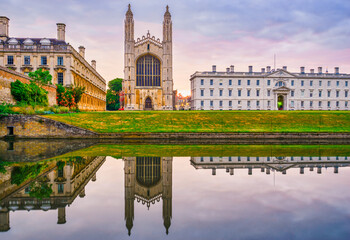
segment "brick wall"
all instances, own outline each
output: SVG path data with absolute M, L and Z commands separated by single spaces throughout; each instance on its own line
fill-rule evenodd
M 29 83 L 31 79 L 27 76 L 9 69 L 4 67 L 0 67 L 0 104 L 4 102 L 6 103 L 15 104 L 16 102 L 12 95 L 11 94 L 11 82 L 15 82 L 17 80 L 21 81 L 23 83 Z M 56 87 L 52 85 L 53 86 L 47 86 L 43 87 L 47 92 L 48 90 L 48 96 L 49 104 L 50 106 L 55 105 L 56 105 Z

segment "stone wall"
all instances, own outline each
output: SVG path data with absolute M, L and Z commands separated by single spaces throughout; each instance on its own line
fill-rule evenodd
M 31 140 L 7 141 L 0 141 L 0 161 L 15 162 L 25 162 L 38 161 L 47 159 L 59 156 L 64 154 L 88 147 L 97 143 L 91 139 L 87 140 L 79 139 L 36 139 L 29 139 Z
M 49 119 L 38 116 L 30 115 L 12 115 L 8 116 L 0 116 L 0 138 L 8 136 L 12 134 L 9 134 L 11 130 L 13 131 L 13 137 L 22 138 L 77 138 L 94 137 L 98 137 L 97 133 L 87 130 Z
M 0 103 L 1 105 L 4 101 L 6 103 L 15 104 L 16 102 L 12 95 L 11 94 L 11 82 L 15 82 L 17 80 L 21 81 L 23 83 L 29 83 L 31 79 L 27 76 L 9 69 L 4 67 L 0 67 Z M 47 86 L 43 87 L 47 92 L 48 90 L 48 95 L 49 105 L 51 106 L 56 105 L 56 87 L 52 85 L 53 86 Z

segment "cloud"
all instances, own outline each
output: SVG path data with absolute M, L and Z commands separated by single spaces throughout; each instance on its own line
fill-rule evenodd
M 24 0 L 3 0 L 0 15 L 6 15 L 11 19 L 10 26 L 10 35 L 21 37 L 56 37 L 56 22 L 65 22 L 67 26 L 66 36 L 69 42 L 75 47 L 83 44 L 86 48 L 86 55 L 89 60 L 93 59 L 97 60 L 98 70 L 107 81 L 117 77 L 123 77 L 124 18 L 128 3 L 131 2 L 135 23 L 135 38 L 140 37 L 148 30 L 157 37 L 162 38 L 162 22 L 166 4 L 169 4 L 173 20 L 174 40 L 174 86 L 181 91 L 186 91 L 190 88 L 189 79 L 190 75 L 199 70 L 209 70 L 211 65 L 215 64 L 222 69 L 232 64 L 245 71 L 248 65 L 254 65 L 256 69 L 272 64 L 273 54 L 277 54 L 281 66 L 287 65 L 294 69 L 298 69 L 300 63 L 314 68 L 320 65 L 333 67 L 338 66 L 350 73 L 349 41 L 350 35 L 350 2 L 339 0 L 222 0 L 169 0 L 165 1 L 157 0 L 144 1 L 140 0 L 125 1 L 127 0 L 115 1 L 110 0 L 66 1 L 52 0 L 49 4 L 42 0 L 33 0 L 30 5 Z

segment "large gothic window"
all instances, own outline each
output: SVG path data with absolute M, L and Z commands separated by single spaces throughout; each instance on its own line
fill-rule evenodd
M 161 161 L 160 157 L 136 157 L 136 177 L 138 182 L 142 185 L 148 187 L 150 187 L 158 183 L 161 177 Z
M 141 57 L 137 60 L 136 67 L 136 86 L 161 86 L 160 75 L 160 69 L 161 65 L 159 60 L 156 58 L 150 55 L 146 55 L 142 57 Z

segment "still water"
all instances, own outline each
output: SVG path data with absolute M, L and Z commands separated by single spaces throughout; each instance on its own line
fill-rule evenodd
M 0 239 L 146 239 L 350 239 L 350 161 L 349 146 L 282 146 L 278 147 L 264 146 L 238 146 L 233 148 L 220 146 L 180 146 L 168 148 L 154 145 L 150 148 L 139 146 L 100 145 L 81 151 L 60 153 L 47 159 L 41 154 L 29 157 L 30 153 L 22 150 L 16 153 L 16 146 L 7 147 L 1 154 L 0 175 Z M 114 149 L 123 149 L 124 154 Z M 93 152 L 100 155 L 92 156 Z M 162 157 L 161 152 L 167 153 Z M 102 156 L 101 152 L 108 154 Z

